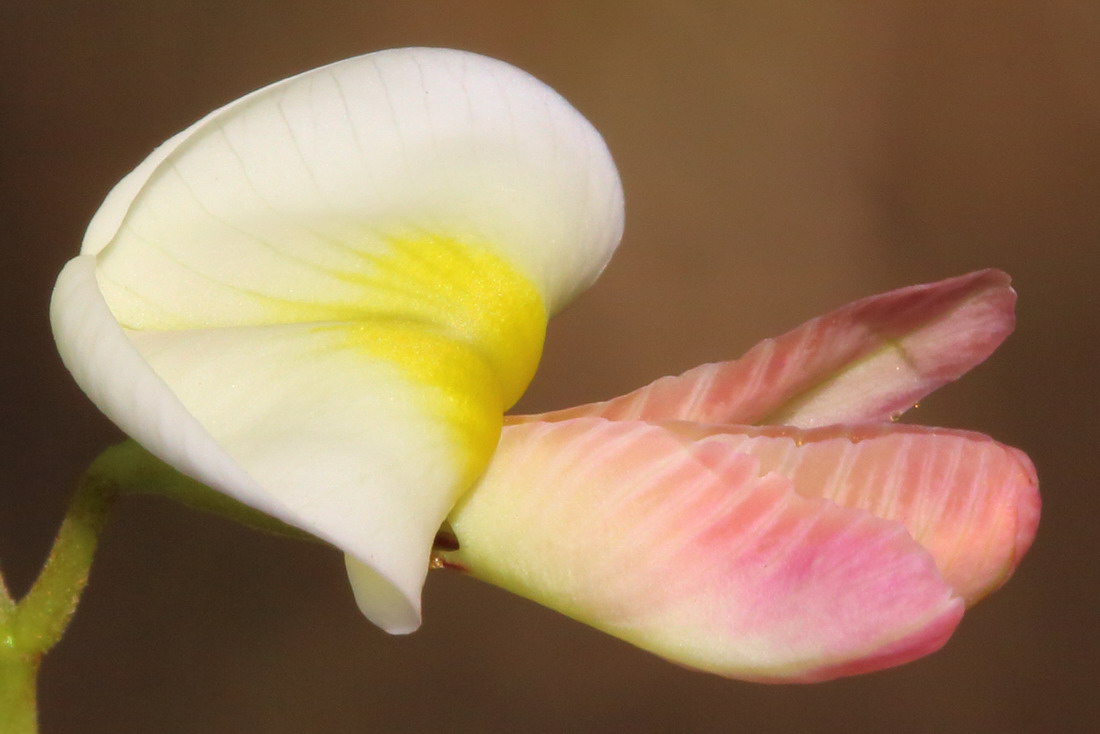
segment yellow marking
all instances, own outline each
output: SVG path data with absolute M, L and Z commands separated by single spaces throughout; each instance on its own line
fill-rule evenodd
M 548 317 L 540 294 L 529 280 L 496 254 L 445 238 L 433 237 L 393 242 L 388 252 L 367 256 L 373 265 L 368 273 L 348 273 L 343 279 L 360 285 L 362 295 L 350 309 L 338 307 L 346 321 L 318 329 L 338 329 L 346 335 L 345 345 L 396 365 L 423 396 L 423 408 L 451 429 L 461 450 L 458 464 L 464 468 L 464 486 L 469 487 L 481 472 L 496 448 L 504 412 L 521 396 L 533 376 L 540 357 Z
M 370 274 L 350 276 L 365 287 L 364 299 L 357 305 L 370 314 L 391 315 L 432 325 L 480 352 L 496 376 L 506 410 L 520 397 L 532 378 L 540 358 L 548 316 L 540 294 L 532 283 L 498 255 L 444 238 L 433 237 L 394 241 L 387 253 L 368 256 L 374 266 Z
M 433 329 L 430 325 L 415 321 L 371 319 L 321 329 L 338 329 L 344 334 L 346 346 L 367 352 L 370 356 L 397 365 L 403 374 L 415 387 L 423 409 L 448 429 L 457 448 L 455 462 L 462 472 L 462 489 L 471 486 L 484 468 L 495 449 L 500 433 L 505 406 L 496 376 L 477 349 Z
M 372 249 L 355 251 L 357 257 L 342 268 L 323 267 L 333 286 L 331 293 L 318 292 L 313 285 L 301 292 L 273 286 L 276 292 L 264 293 L 233 284 L 235 263 L 228 264 L 226 273 L 210 274 L 189 267 L 166 249 L 161 255 L 215 287 L 234 289 L 248 306 L 238 321 L 231 313 L 203 323 L 200 294 L 197 320 L 190 314 L 176 315 L 179 321 L 166 326 L 158 313 L 158 328 L 208 328 L 278 324 L 316 324 L 315 329 L 336 335 L 336 349 L 353 349 L 396 366 L 418 396 L 415 408 L 452 432 L 456 465 L 463 468 L 466 489 L 485 467 L 496 446 L 504 412 L 523 394 L 540 360 L 548 315 L 540 292 L 530 280 L 505 259 L 481 244 L 417 231 L 388 236 L 372 231 L 362 244 Z M 141 318 L 125 320 L 125 327 L 142 330 Z M 130 299 L 147 299 L 144 294 L 129 293 L 124 285 Z M 155 298 L 143 308 L 156 305 Z

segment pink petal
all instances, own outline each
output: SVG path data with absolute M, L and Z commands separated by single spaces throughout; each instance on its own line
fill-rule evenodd
M 809 322 L 780 337 L 761 342 L 739 360 L 703 365 L 676 377 L 664 377 L 636 391 L 611 400 L 540 415 L 512 418 L 513 422 L 596 416 L 617 420 L 688 420 L 709 423 L 816 425 L 883 421 L 898 416 L 930 392 L 956 379 L 986 359 L 1013 329 L 1015 293 L 1005 272 L 986 270 L 930 284 L 909 287 L 857 301 Z
M 857 427 L 833 426 L 817 429 L 679 426 L 675 429 L 690 439 L 720 436 L 729 450 L 751 454 L 761 460 L 760 472 L 774 472 L 789 478 L 800 496 L 827 499 L 843 507 L 859 509 L 904 525 L 911 535 L 932 554 L 942 575 L 970 605 L 1006 582 L 1030 546 L 1039 521 L 1040 505 L 1036 473 L 1026 454 L 972 432 L 898 425 Z
M 898 524 L 794 492 L 790 479 L 763 470 L 761 458 L 731 450 L 732 437 L 720 434 L 691 441 L 675 431 L 645 423 L 579 419 L 555 423 L 535 423 L 506 428 L 497 454 L 482 482 L 462 501 L 448 520 L 462 548 L 441 555 L 445 563 L 466 568 L 479 577 L 521 594 L 681 664 L 737 678 L 768 681 L 814 681 L 896 665 L 939 649 L 957 624 L 963 608 L 927 554 Z

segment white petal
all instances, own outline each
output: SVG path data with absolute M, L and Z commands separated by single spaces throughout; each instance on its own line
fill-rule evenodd
M 60 276 L 51 309 L 59 350 L 80 385 L 111 419 L 147 448 L 189 475 L 346 550 L 360 605 L 370 618 L 391 632 L 412 631 L 419 622 L 419 597 L 432 537 L 454 500 L 480 474 L 496 444 L 502 413 L 521 394 L 537 365 L 547 316 L 598 276 L 622 234 L 622 200 L 618 177 L 602 139 L 582 117 L 548 87 L 506 64 L 464 52 L 408 48 L 347 60 L 270 86 L 216 111 L 164 144 L 113 191 L 89 228 L 82 252 Z
M 481 394 L 479 385 L 491 384 L 484 361 L 431 333 L 422 337 L 430 352 L 446 357 L 449 381 L 424 384 L 407 378 L 406 367 L 371 354 L 370 340 L 394 327 L 359 323 L 304 324 L 127 333 L 113 319 L 95 285 L 93 257 L 81 255 L 64 268 L 54 301 L 54 326 L 65 362 L 93 399 L 120 427 L 175 467 L 236 498 L 329 541 L 370 566 L 359 575 L 376 580 L 368 594 L 358 594 L 365 613 L 390 632 L 412 631 L 419 622 L 418 594 L 425 575 L 432 538 L 459 492 L 472 481 L 495 442 L 502 412 L 499 393 Z M 452 399 L 456 393 L 469 397 L 466 401 Z
M 219 445 L 263 487 L 271 501 L 278 502 L 291 522 L 364 560 L 413 600 L 422 584 L 433 536 L 460 492 L 477 476 L 498 435 L 502 409 L 498 392 L 480 394 L 478 386 L 491 384 L 483 361 L 434 335 L 410 335 L 407 325 L 395 336 L 392 325 L 328 323 L 133 333 L 130 339 L 185 406 L 218 441 Z M 420 338 L 427 349 L 446 355 L 449 382 L 422 383 L 408 378 L 405 366 L 372 354 L 371 340 L 391 337 Z
M 600 135 L 555 92 L 515 67 L 474 54 L 439 49 L 401 49 L 353 58 L 271 85 L 213 113 L 162 146 L 112 193 L 90 228 L 83 251 L 101 254 L 100 278 L 113 312 L 129 326 L 159 328 L 269 322 L 286 316 L 269 308 L 271 299 L 344 309 L 362 294 L 355 277 L 370 271 L 369 255 L 386 251 L 390 241 L 433 234 L 491 250 L 515 266 L 537 286 L 552 313 L 595 279 L 619 241 L 622 225 L 622 192 L 615 168 Z
M 83 254 L 69 262 L 62 271 L 55 286 L 51 302 L 51 324 L 62 361 L 89 397 L 110 419 L 131 436 L 139 437 L 146 448 L 181 471 L 213 487 L 233 487 L 235 497 L 266 512 L 279 515 L 277 505 L 265 506 L 266 493 L 216 443 L 155 373 L 125 335 L 107 306 L 99 290 L 95 275 L 95 257 Z

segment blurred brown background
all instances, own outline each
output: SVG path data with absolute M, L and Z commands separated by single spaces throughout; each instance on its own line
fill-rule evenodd
M 268 82 L 336 59 L 391 46 L 440 44 L 507 59 L 556 87 L 601 129 L 619 163 L 628 197 L 625 243 L 600 284 L 553 324 L 543 368 L 520 409 L 541 410 L 609 396 L 704 361 L 733 357 L 758 340 L 858 296 L 994 265 L 1012 273 L 1020 294 L 1018 331 L 990 362 L 924 404 L 909 420 L 979 429 L 1027 450 L 1039 468 L 1046 506 L 1038 541 L 1012 583 L 971 612 L 948 647 L 932 657 L 897 670 L 805 688 L 742 684 L 687 672 L 533 605 L 466 579 L 433 573 L 426 593 L 424 629 L 409 638 L 390 638 L 369 626 L 355 610 L 337 553 L 258 535 L 154 500 L 124 502 L 111 519 L 84 602 L 66 639 L 46 661 L 42 682 L 43 732 L 210 732 L 1086 732 L 1098 724 L 1097 557 L 1097 285 L 1100 261 L 1100 9 L 1095 2 L 847 2 L 640 0 L 635 2 L 118 0 L 0 2 L 0 233 L 4 398 L 0 501 L 0 557 L 10 584 L 22 591 L 34 577 L 79 471 L 118 434 L 79 393 L 55 356 L 45 314 L 52 282 L 106 191 L 154 146 L 210 109 Z

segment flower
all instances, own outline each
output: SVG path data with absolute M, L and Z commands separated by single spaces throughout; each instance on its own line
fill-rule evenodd
M 497 444 L 504 412 L 523 392 L 539 360 L 547 318 L 594 281 L 618 244 L 622 227 L 622 188 L 605 143 L 584 118 L 548 87 L 505 63 L 460 51 L 420 48 L 385 51 L 339 62 L 268 86 L 206 116 L 162 145 L 113 189 L 89 225 L 80 254 L 64 266 L 52 296 L 51 320 L 61 357 L 81 387 L 109 418 L 152 453 L 201 482 L 332 543 L 348 553 L 366 615 L 390 632 L 409 632 L 419 624 L 419 599 L 434 535 L 455 501 L 484 470 Z
M 1040 512 L 1034 471 L 1025 455 L 977 434 L 891 423 L 918 399 L 984 360 L 1012 329 L 1014 295 L 1004 274 L 990 270 L 860 301 L 756 347 L 739 361 L 703 366 L 609 401 L 536 416 L 504 418 L 538 365 L 547 319 L 596 278 L 620 241 L 623 216 L 619 177 L 600 135 L 558 95 L 518 69 L 474 54 L 438 49 L 399 49 L 349 59 L 266 87 L 217 110 L 165 143 L 114 188 L 89 226 L 80 254 L 64 266 L 52 298 L 51 319 L 62 359 L 94 403 L 145 448 L 185 474 L 342 549 L 357 602 L 370 619 L 390 632 L 409 632 L 420 623 L 420 594 L 439 527 L 455 536 L 435 549 L 434 560 L 511 589 L 686 666 L 751 680 L 812 681 L 885 667 L 931 652 L 946 641 L 966 606 L 1005 582 L 1032 541 Z
M 737 678 L 774 682 L 817 681 L 896 665 L 932 652 L 944 644 L 968 606 L 1005 582 L 1031 544 L 1040 517 L 1036 475 L 1026 455 L 980 434 L 892 423 L 912 403 L 983 361 L 1012 330 L 1014 294 L 1004 273 L 984 271 L 928 285 L 911 287 L 856 302 L 757 346 L 740 360 L 701 366 L 609 401 L 546 414 L 511 418 L 485 478 L 459 502 L 448 521 L 456 550 L 439 550 L 439 565 L 462 569 L 686 666 Z

